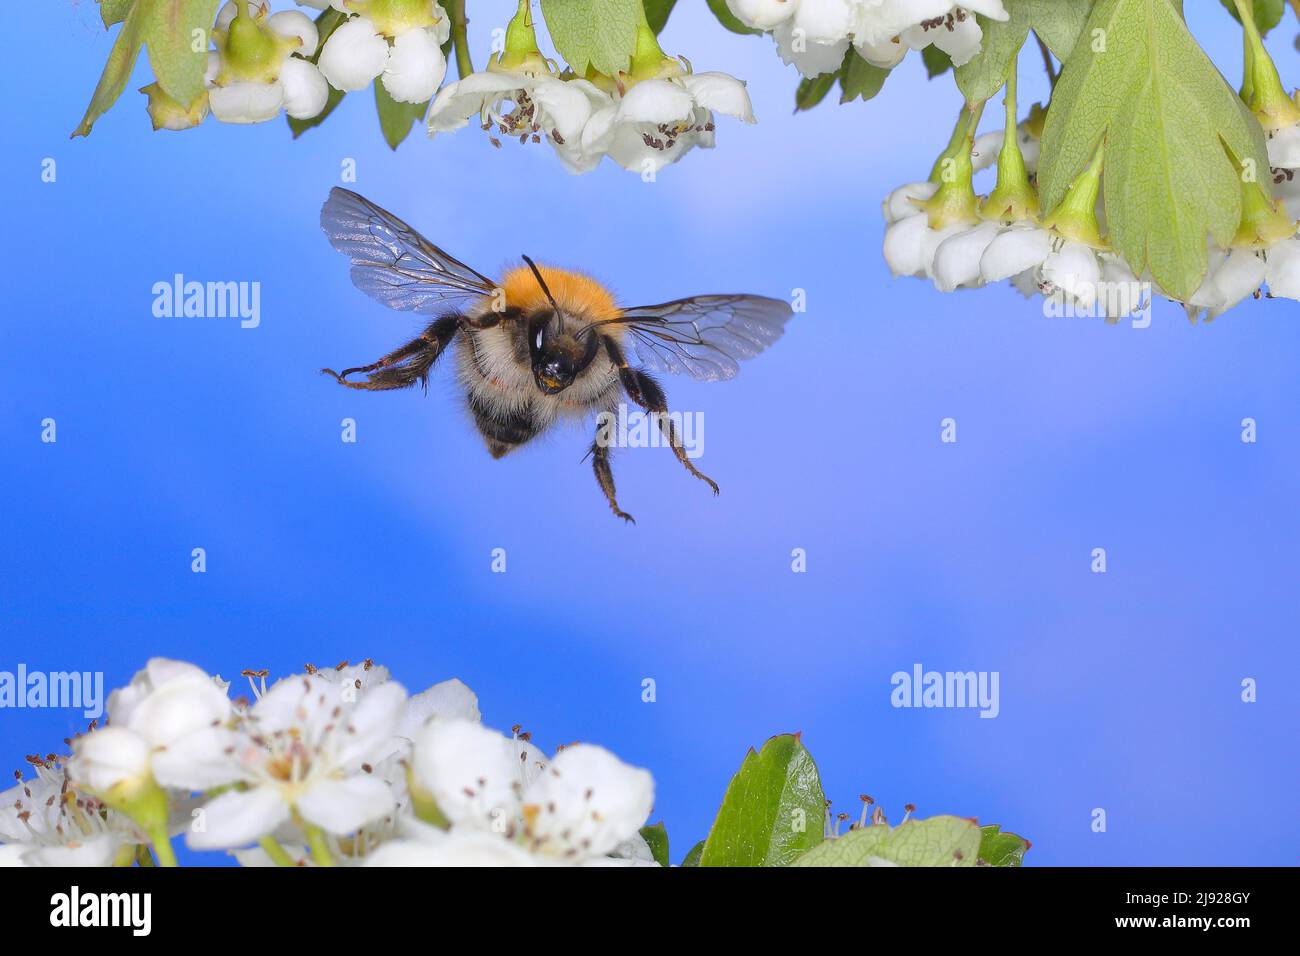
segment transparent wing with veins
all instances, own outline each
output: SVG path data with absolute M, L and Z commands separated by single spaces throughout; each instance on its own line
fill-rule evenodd
M 701 296 L 655 305 L 626 309 L 622 317 L 609 323 L 626 327 L 638 361 L 646 370 L 689 375 L 699 381 L 718 381 L 733 378 L 739 371 L 738 361 L 756 356 L 779 338 L 793 313 L 789 304 L 783 300 L 739 294 Z
M 496 285 L 490 279 L 435 246 L 402 220 L 354 192 L 335 186 L 321 210 L 320 225 L 334 248 L 348 256 L 352 262 L 351 277 L 357 287 L 375 300 L 392 309 L 427 314 L 441 314 L 450 305 L 493 293 Z

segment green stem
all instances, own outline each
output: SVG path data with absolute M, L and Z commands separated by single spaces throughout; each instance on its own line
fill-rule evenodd
M 300 820 L 299 825 L 303 828 L 307 838 L 313 861 L 318 866 L 335 866 L 336 862 L 330 850 L 324 833 L 320 828 Z
M 447 11 L 451 21 L 451 38 L 453 43 L 459 76 L 463 79 L 474 71 L 468 44 L 467 31 L 467 22 L 465 12 L 465 0 L 450 0 L 447 6 Z
M 147 833 L 157 858 L 159 867 L 178 867 L 178 862 L 165 826 L 149 827 Z
M 1032 218 L 1037 214 L 1037 199 L 1030 184 L 1024 158 L 1018 143 L 1017 100 L 1018 65 L 1013 56 L 1005 88 L 1005 123 L 1003 143 L 999 155 L 996 187 L 986 200 L 983 211 L 991 219 L 1017 221 Z
M 1246 49 L 1244 60 L 1247 73 L 1243 83 L 1242 94 L 1250 108 L 1267 132 L 1280 129 L 1300 122 L 1300 109 L 1286 92 L 1275 64 L 1265 48 L 1250 6 L 1245 0 L 1233 0 L 1242 24 Z
M 295 862 L 278 842 L 269 836 L 264 836 L 258 843 L 272 861 L 279 867 L 292 867 L 297 866 Z
M 943 151 L 938 157 L 933 165 L 928 178 L 929 182 L 938 184 L 942 182 L 942 175 L 944 168 L 944 160 L 955 155 L 958 146 L 965 136 L 966 125 L 969 114 L 966 104 L 963 104 L 949 140 Z

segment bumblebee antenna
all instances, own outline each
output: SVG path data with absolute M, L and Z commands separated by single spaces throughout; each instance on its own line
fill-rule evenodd
M 539 269 L 530 257 L 523 255 L 522 257 L 533 273 L 541 289 L 553 308 L 558 324 L 561 329 L 563 320 L 561 311 L 541 274 Z

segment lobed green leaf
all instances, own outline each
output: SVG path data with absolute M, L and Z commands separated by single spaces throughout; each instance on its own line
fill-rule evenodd
M 868 866 L 955 867 L 975 867 L 978 858 L 982 835 L 980 827 L 973 820 L 952 816 L 938 816 L 923 820 L 909 820 L 893 828 L 885 824 L 873 825 L 849 831 L 845 836 L 823 842 L 794 861 L 792 866 L 809 867 L 864 867 Z
M 541 7 L 548 31 L 557 50 L 577 75 L 581 76 L 587 73 L 589 67 L 609 76 L 628 69 L 635 49 L 636 33 L 641 13 L 640 0 L 542 0 Z
M 1147 271 L 1169 295 L 1185 299 L 1197 288 L 1206 270 L 1206 234 L 1226 248 L 1238 227 L 1241 211 L 1241 170 L 1229 158 L 1224 145 L 1247 167 L 1268 170 L 1262 130 L 1189 33 L 1174 0 L 1099 0 L 1086 26 L 1086 39 L 1077 45 L 1062 71 L 1045 124 L 1039 176 L 1042 208 L 1052 211 L 1104 141 L 1106 152 L 1103 180 L 1106 218 L 1112 243 L 1140 277 Z

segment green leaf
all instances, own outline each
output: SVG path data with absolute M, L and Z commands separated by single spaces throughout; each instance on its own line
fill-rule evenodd
M 1019 867 L 1022 863 L 1024 855 L 1030 846 L 1028 841 L 1013 833 L 1001 831 L 999 825 L 988 825 L 981 828 L 982 833 L 978 853 L 979 860 L 982 864 L 1001 867 Z
M 688 853 L 680 865 L 682 867 L 696 867 L 700 866 L 700 862 L 706 841 L 701 840 Z
M 742 22 L 730 11 L 725 0 L 707 0 L 708 6 L 718 20 L 725 28 L 733 33 L 751 35 L 761 35 L 763 31 L 749 27 Z
M 656 35 L 662 31 L 677 0 L 643 0 L 648 23 Z
M 1173 0 L 1099 0 L 1086 27 L 1089 39 L 1078 44 L 1062 72 L 1045 122 L 1039 178 L 1043 210 L 1053 210 L 1105 138 L 1106 154 L 1103 178 L 1106 217 L 1112 242 L 1138 276 L 1149 269 L 1156 282 L 1173 297 L 1186 298 L 1196 290 L 1205 272 L 1207 232 L 1225 249 L 1234 236 L 1241 214 L 1241 173 L 1222 147 L 1224 142 L 1236 157 L 1262 171 L 1269 168 L 1261 128 L 1188 32 Z
M 1094 0 L 1016 0 L 1017 6 L 1027 6 L 1030 26 L 1048 47 L 1052 54 L 1063 63 L 1069 58 L 1093 7 Z
M 210 39 L 209 33 L 214 21 L 218 0 L 140 0 L 138 5 L 147 11 L 144 40 L 155 77 L 164 91 L 179 103 L 189 105 L 202 93 Z
M 136 0 L 99 0 L 101 17 L 106 29 L 125 20 Z
M 604 74 L 611 75 L 628 69 L 635 49 L 636 33 L 641 13 L 640 0 L 542 0 L 541 7 L 547 28 L 555 47 L 578 76 L 586 75 L 589 66 Z
M 992 20 L 983 16 L 977 17 L 983 32 L 981 52 L 963 65 L 955 68 L 956 82 L 966 99 L 972 102 L 983 102 L 989 99 L 1006 83 L 1012 62 L 1025 42 L 1030 26 L 1030 3 L 1022 2 L 1008 5 L 1008 21 Z
M 858 54 L 854 49 L 850 48 L 838 75 L 842 91 L 839 103 L 846 103 L 856 99 L 869 100 L 879 93 L 889 75 L 889 70 L 872 65 Z
M 132 72 L 144 39 L 148 10 L 136 5 L 127 13 L 111 50 L 107 61 L 82 120 L 72 134 L 73 137 L 88 135 L 97 119 L 113 105 L 123 90 Z
M 1266 35 L 1272 29 L 1278 25 L 1285 13 L 1285 6 L 1286 0 L 1253 0 L 1253 17 L 1256 25 L 1261 35 Z M 1234 0 L 1220 0 L 1221 4 L 1232 14 L 1233 18 L 1240 22 L 1240 18 L 1237 12 Z
M 653 825 L 642 826 L 640 833 L 649 846 L 654 860 L 662 866 L 667 868 L 670 864 L 669 849 L 669 841 L 664 823 L 662 821 Z
M 395 150 L 408 135 L 413 125 L 424 116 L 428 108 L 428 102 L 414 104 L 398 102 L 389 95 L 380 78 L 376 78 L 373 84 L 378 115 L 383 136 L 391 149 Z
M 885 824 L 873 825 L 849 831 L 845 836 L 823 842 L 793 862 L 792 866 L 841 867 L 886 866 L 971 867 L 976 865 L 981 838 L 981 829 L 973 820 L 953 816 L 939 816 L 923 820 L 909 820 L 893 828 Z
M 728 787 L 719 812 L 705 843 L 700 862 L 700 866 L 783 866 L 823 840 L 824 797 L 815 763 L 796 735 L 773 736 L 757 754 L 751 749 Z
M 933 43 L 923 48 L 921 52 L 922 59 L 927 71 L 928 78 L 933 79 L 952 69 L 954 65 L 949 55 Z
M 802 79 L 797 87 L 795 99 L 796 104 L 795 108 L 796 112 L 812 109 L 822 101 L 834 85 L 839 76 L 839 72 L 822 74 L 816 77 Z

